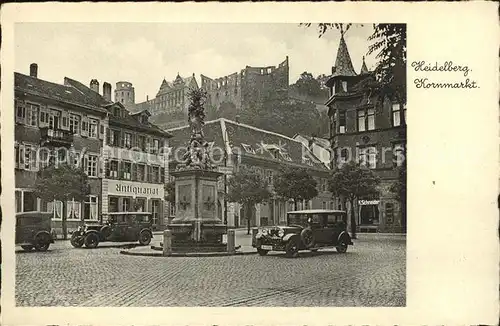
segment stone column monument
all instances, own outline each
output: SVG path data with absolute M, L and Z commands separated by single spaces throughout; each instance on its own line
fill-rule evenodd
M 189 107 L 188 120 L 191 131 L 191 135 L 183 161 L 171 175 L 175 177 L 175 194 L 176 216 L 167 227 L 172 233 L 172 248 L 184 251 L 189 249 L 224 250 L 226 246 L 222 244 L 222 237 L 226 232 L 226 228 L 218 214 L 217 206 L 218 200 L 217 179 L 224 174 L 217 171 L 217 167 L 212 164 L 208 151 L 208 142 L 204 139 L 203 128 L 205 115 L 203 106 L 206 95 L 202 89 L 190 91 L 189 95 L 191 102 Z

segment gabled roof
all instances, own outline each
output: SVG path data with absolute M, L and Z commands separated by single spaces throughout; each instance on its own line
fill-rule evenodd
M 335 63 L 335 70 L 333 73 L 332 77 L 341 76 L 355 76 L 357 75 L 353 67 L 352 62 L 345 40 L 343 34 L 340 40 L 336 58 Z
M 85 92 L 71 84 L 64 85 L 50 82 L 37 78 L 15 72 L 14 75 L 14 83 L 15 89 L 34 95 L 51 99 L 83 107 L 102 112 L 107 112 L 99 106 L 102 105 L 97 98 L 89 97 Z M 66 77 L 65 81 L 70 79 Z
M 283 157 L 279 157 L 279 163 L 284 164 L 292 164 L 299 165 L 305 168 L 314 168 L 317 170 L 328 171 L 324 164 L 298 140 L 277 133 L 262 129 L 249 125 L 222 118 L 210 121 L 207 121 L 203 129 L 206 142 L 214 141 L 214 146 L 226 150 L 230 147 L 233 153 L 239 152 L 243 156 L 258 158 L 271 161 L 276 161 L 270 152 L 273 149 L 277 149 L 289 157 L 290 161 Z M 174 136 L 170 141 L 170 143 L 174 150 L 180 146 L 186 146 L 191 136 L 191 131 L 188 126 L 184 126 L 167 130 Z M 305 157 L 309 158 L 312 164 L 311 166 L 303 162 L 303 152 Z M 216 159 L 216 153 L 214 153 L 214 159 Z
M 184 78 L 182 77 L 178 74 L 176 78 L 171 82 L 166 81 L 166 79 L 163 80 L 161 85 L 157 94 L 157 96 L 166 93 L 170 92 L 173 88 L 175 90 L 184 88 L 190 85 L 193 80 L 196 84 L 196 80 L 194 74 L 191 76 Z

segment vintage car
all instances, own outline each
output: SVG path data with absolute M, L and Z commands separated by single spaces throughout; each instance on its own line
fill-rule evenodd
M 74 248 L 81 248 L 84 244 L 86 248 L 96 248 L 100 242 L 133 242 L 137 241 L 142 245 L 149 245 L 153 236 L 152 230 L 151 213 L 147 212 L 113 212 L 106 214 L 106 223 L 87 223 L 74 232 L 71 237 L 71 243 Z
M 30 212 L 16 213 L 15 243 L 16 245 L 20 245 L 25 251 L 30 251 L 34 249 L 37 251 L 47 251 L 51 243 L 54 243 L 52 232 L 51 221 L 53 214 L 39 211 L 34 211 Z
M 258 253 L 262 256 L 266 255 L 269 251 L 285 251 L 286 256 L 294 258 L 298 256 L 299 250 L 310 250 L 314 252 L 321 248 L 330 247 L 335 247 L 339 253 L 345 253 L 349 245 L 353 245 L 351 238 L 346 230 L 347 224 L 347 215 L 345 211 L 333 210 L 305 210 L 288 212 L 287 217 L 286 226 L 274 226 L 260 227 L 254 231 L 252 239 L 252 246 L 257 248 Z

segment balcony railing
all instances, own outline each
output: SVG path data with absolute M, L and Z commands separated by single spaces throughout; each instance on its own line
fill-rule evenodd
M 40 142 L 41 146 L 57 146 L 70 147 L 73 142 L 73 134 L 70 130 L 55 129 L 51 129 L 47 127 L 42 127 L 44 128 L 40 128 L 41 136 L 41 140 Z

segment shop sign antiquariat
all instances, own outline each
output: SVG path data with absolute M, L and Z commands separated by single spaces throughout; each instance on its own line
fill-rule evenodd
M 139 183 L 113 180 L 108 180 L 108 195 L 131 196 L 135 197 L 158 198 L 164 198 L 164 188 L 163 184 L 147 184 L 147 185 Z

